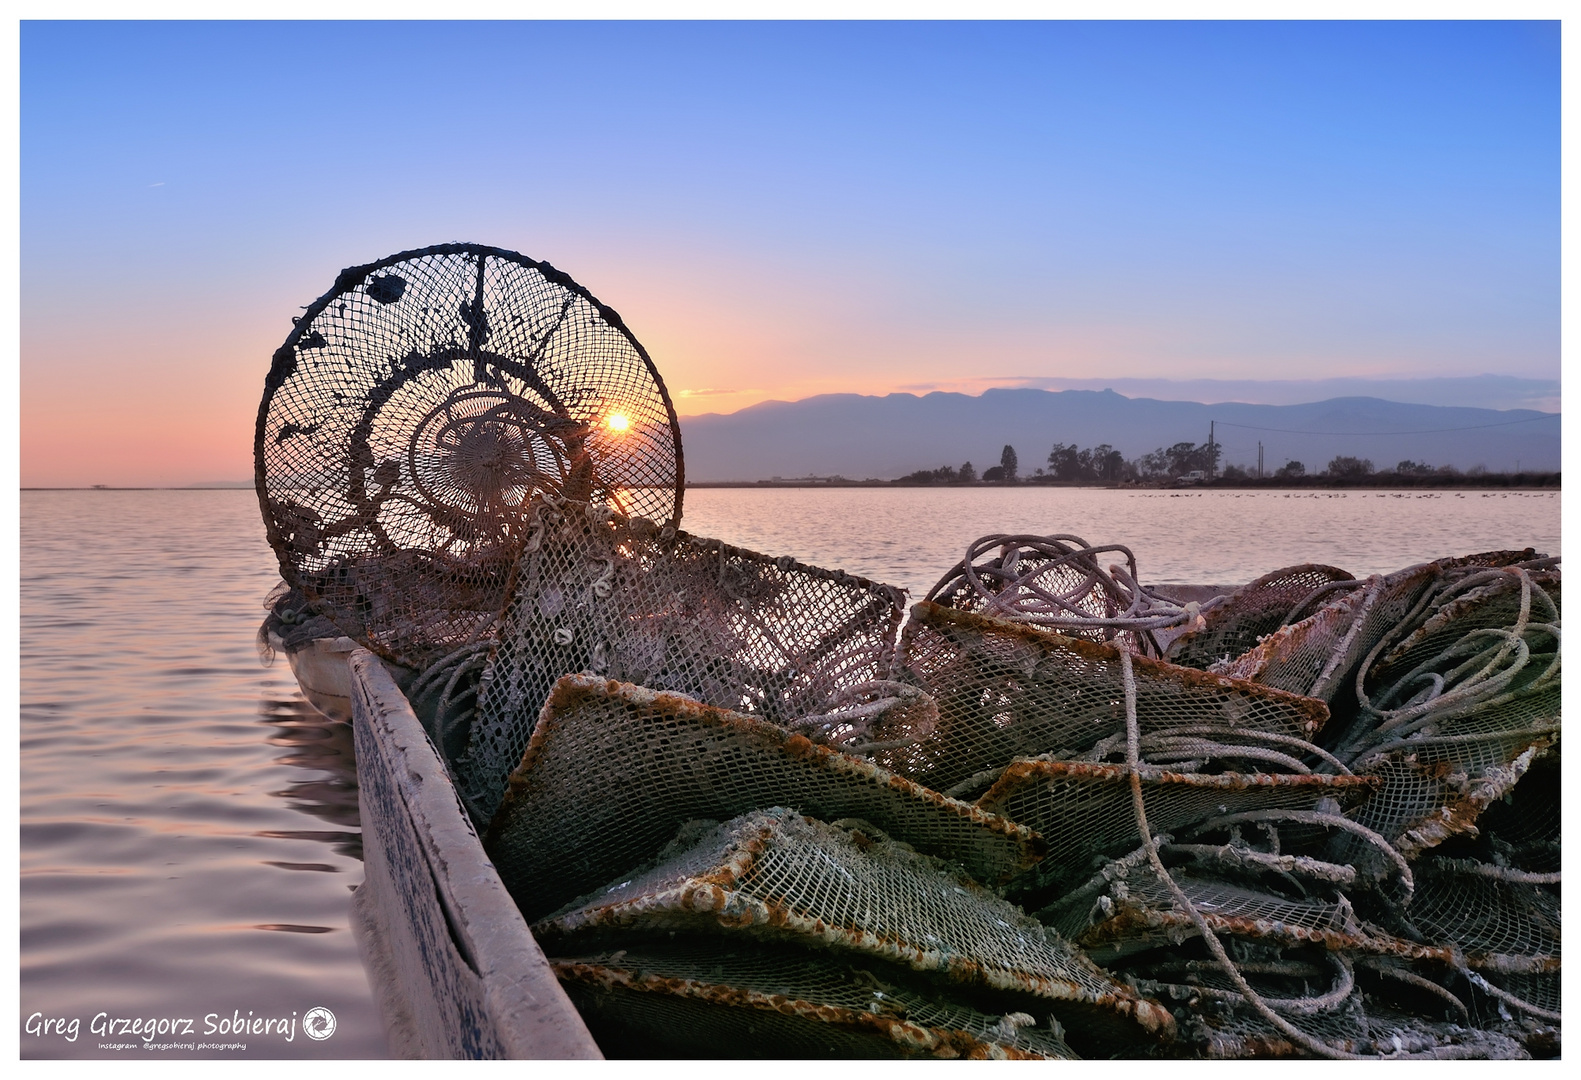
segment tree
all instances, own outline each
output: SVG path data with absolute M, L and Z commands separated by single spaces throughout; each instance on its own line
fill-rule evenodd
M 977 476 L 974 468 L 970 461 L 966 461 L 960 468 L 957 473 L 957 482 L 964 483 L 972 483 L 976 482 Z
M 1196 444 L 1186 441 L 1177 443 L 1163 451 L 1167 461 L 1167 474 L 1172 477 L 1179 477 L 1198 467 L 1195 460 Z
M 1080 451 L 1075 444 L 1056 443 L 1050 453 L 1048 460 L 1050 471 L 1057 480 L 1068 481 L 1081 479 Z
M 1407 459 L 1399 462 L 1394 469 L 1397 474 L 1403 476 L 1410 476 L 1429 475 L 1434 471 L 1430 465 Z
M 995 465 L 990 467 L 983 472 L 981 479 L 985 482 L 1002 482 L 1004 479 L 1004 470 L 1002 466 Z
M 1000 462 L 1003 472 L 1003 478 L 1008 481 L 1013 481 L 1017 478 L 1018 462 L 1016 452 L 1012 446 L 1006 444 L 1002 451 Z
M 1342 455 L 1336 457 L 1329 462 L 1325 472 L 1331 477 L 1342 479 L 1359 479 L 1372 474 L 1374 470 L 1373 463 L 1368 459 L 1360 459 L 1355 457 Z
M 1167 453 L 1164 448 L 1160 447 L 1154 451 L 1144 455 L 1138 460 L 1137 465 L 1139 474 L 1148 477 L 1159 477 L 1164 475 L 1168 472 L 1169 460 Z
M 957 471 L 948 466 L 943 466 L 933 470 L 920 470 L 899 479 L 894 483 L 905 484 L 926 484 L 951 483 L 957 480 Z
M 1294 478 L 1304 476 L 1306 472 L 1304 465 L 1299 461 L 1292 460 L 1287 462 L 1277 470 L 1274 474 L 1276 478 Z
M 1111 482 L 1116 482 L 1121 479 L 1121 473 L 1125 463 L 1123 455 L 1109 444 L 1101 444 L 1091 450 L 1092 468 L 1096 479 Z
M 1230 480 L 1237 480 L 1246 479 L 1248 475 L 1247 471 L 1240 466 L 1232 464 L 1226 466 L 1222 471 L 1221 475 L 1223 479 Z

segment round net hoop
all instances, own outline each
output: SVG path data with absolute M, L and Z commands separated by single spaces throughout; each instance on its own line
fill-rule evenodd
M 406 252 L 342 271 L 331 289 L 308 307 L 273 358 L 255 429 L 255 482 L 268 537 L 285 577 L 346 632 L 394 660 L 417 663 L 473 635 L 503 607 L 508 576 L 523 543 L 534 498 L 582 500 L 673 527 L 680 519 L 684 477 L 679 426 L 670 397 L 653 362 L 616 313 L 561 271 L 508 250 L 472 244 L 446 244 Z

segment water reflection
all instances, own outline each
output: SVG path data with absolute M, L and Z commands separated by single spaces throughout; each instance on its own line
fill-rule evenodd
M 274 759 L 276 763 L 303 770 L 311 775 L 280 790 L 269 791 L 268 795 L 285 800 L 290 807 L 350 831 L 266 830 L 256 833 L 262 837 L 317 841 L 329 844 L 336 853 L 361 861 L 362 853 L 354 746 L 351 725 L 325 717 L 298 695 L 293 699 L 263 698 L 258 707 L 264 722 L 275 730 L 266 738 L 268 745 L 288 750 Z M 325 864 L 271 861 L 264 863 L 284 869 L 335 872 L 337 868 Z

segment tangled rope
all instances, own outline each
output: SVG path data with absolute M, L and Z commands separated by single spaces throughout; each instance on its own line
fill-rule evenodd
M 1521 735 L 1540 736 L 1558 728 L 1558 721 L 1527 729 L 1439 735 L 1435 729 L 1438 722 L 1472 709 L 1489 710 L 1558 680 L 1560 671 L 1560 619 L 1557 605 L 1545 590 L 1535 585 L 1526 567 L 1516 566 L 1480 572 L 1428 592 L 1395 632 L 1378 641 L 1361 665 L 1354 680 L 1360 720 L 1337 755 L 1352 766 L 1399 749 L 1498 741 Z M 1513 626 L 1475 628 L 1370 695 L 1365 685 L 1385 647 L 1400 639 L 1432 601 L 1438 610 L 1480 587 L 1507 587 L 1513 578 L 1519 589 L 1519 609 Z M 1540 656 L 1548 656 L 1545 665 L 1532 677 L 1515 683 Z M 1553 653 L 1534 653 L 1532 638 L 1554 642 Z
M 1177 604 L 1139 586 L 1135 555 L 1121 544 L 1093 545 L 1074 535 L 991 534 L 969 544 L 965 556 L 943 575 L 924 598 L 928 601 L 1102 641 L 1128 640 L 1137 652 L 1163 657 L 1156 631 L 1198 625 L 1200 610 L 1196 603 Z M 1125 565 L 1100 566 L 1099 556 L 1110 552 L 1124 555 Z

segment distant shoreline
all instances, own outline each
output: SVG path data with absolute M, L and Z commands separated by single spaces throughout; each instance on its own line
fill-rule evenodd
M 1128 491 L 1198 492 L 1206 490 L 1349 490 L 1353 489 L 1444 490 L 1474 489 L 1495 490 L 1561 490 L 1561 473 L 1526 473 L 1518 474 L 1488 474 L 1480 476 L 1405 478 L 1394 476 L 1376 476 L 1350 480 L 1326 478 L 1235 479 L 1193 483 L 1137 483 L 1121 485 L 1075 481 L 1050 481 L 990 482 L 925 484 L 871 479 L 866 480 L 824 479 L 737 481 L 687 481 L 686 489 L 876 488 L 935 489 L 1000 489 L 1033 490 L 1051 488 L 1073 488 Z M 22 486 L 20 491 L 230 491 L 253 490 L 252 486 L 132 486 L 94 485 L 90 486 Z
M 1407 489 L 1412 490 L 1501 489 L 1560 490 L 1561 473 L 1523 473 L 1452 477 L 1437 476 L 1424 478 L 1390 476 L 1345 480 L 1329 478 L 1232 479 L 1193 483 L 1135 483 L 1122 485 L 1076 481 L 1044 481 L 949 483 L 928 484 L 881 480 L 816 479 L 812 480 L 713 481 L 687 481 L 686 489 L 731 488 L 816 488 L 999 489 L 1035 490 L 1049 488 L 1075 488 L 1126 491 L 1289 490 Z

